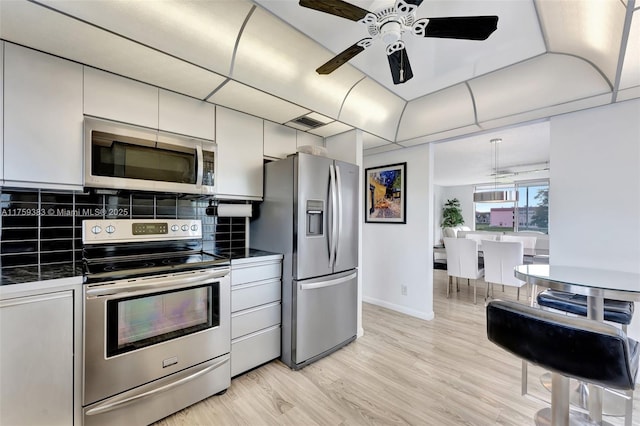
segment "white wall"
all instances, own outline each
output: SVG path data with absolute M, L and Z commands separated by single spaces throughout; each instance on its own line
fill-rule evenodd
M 550 232 L 554 236 L 550 241 L 550 263 L 584 267 L 594 267 L 640 273 L 640 99 L 551 118 L 551 181 L 549 197 Z M 637 338 L 640 334 L 640 316 L 638 309 L 628 333 Z
M 362 228 L 364 220 L 363 208 L 363 196 L 362 192 L 363 184 L 363 139 L 361 130 L 357 129 L 334 136 L 326 138 L 324 142 L 329 157 L 338 160 L 356 164 L 360 167 L 360 177 L 358 186 L 359 190 L 359 206 L 358 204 L 359 218 L 358 224 L 359 230 L 359 242 L 358 263 L 359 267 L 358 282 L 358 304 L 357 321 L 358 337 L 362 336 L 364 332 L 362 325 L 363 272 L 363 251 L 362 247 L 363 235 L 363 230 Z
M 434 244 L 441 243 L 442 231 L 441 225 L 442 219 L 442 210 L 447 200 L 455 198 L 459 200 L 465 226 L 475 229 L 475 208 L 473 200 L 474 185 L 466 185 L 464 186 L 439 186 L 435 187 L 435 199 L 434 208 L 435 212 L 434 233 Z
M 392 224 L 364 223 L 363 228 L 363 261 L 362 265 L 363 287 L 363 301 L 375 304 L 424 319 L 433 319 L 433 250 L 432 246 L 434 225 L 433 186 L 433 162 L 432 145 L 428 144 L 415 147 L 364 157 L 364 168 L 397 163 L 407 162 L 407 195 L 406 224 Z M 401 295 L 401 285 L 407 285 L 407 296 Z

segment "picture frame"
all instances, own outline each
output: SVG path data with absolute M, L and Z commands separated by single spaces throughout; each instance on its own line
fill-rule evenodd
M 367 168 L 365 170 L 365 186 L 364 190 L 365 198 L 365 222 L 372 223 L 406 224 L 406 179 L 407 162 Z

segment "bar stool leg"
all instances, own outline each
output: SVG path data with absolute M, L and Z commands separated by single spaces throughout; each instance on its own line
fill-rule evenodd
M 632 426 L 633 403 L 633 391 L 628 391 L 627 390 L 626 395 L 628 398 L 625 403 L 625 426 Z
M 552 401 L 551 405 L 552 409 L 552 425 L 569 425 L 569 385 L 570 381 L 569 378 L 556 373 L 552 373 Z

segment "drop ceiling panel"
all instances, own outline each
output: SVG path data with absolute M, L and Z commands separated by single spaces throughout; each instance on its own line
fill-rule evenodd
M 478 121 L 481 122 L 557 105 L 610 92 L 609 85 L 599 72 L 589 63 L 573 56 L 553 54 L 547 54 L 473 80 L 469 82 L 476 104 Z
M 584 58 L 595 64 L 607 77 L 612 85 L 615 78 L 626 11 L 625 5 L 618 0 L 565 1 L 551 0 L 538 0 L 536 3 L 550 52 L 555 53 L 568 53 Z
M 437 133 L 447 130 L 472 125 L 475 121 L 473 102 L 469 89 L 465 84 L 460 84 L 444 90 L 410 101 L 403 112 L 397 137 L 398 141 L 416 138 L 422 135 Z
M 401 146 L 393 143 L 390 144 L 376 147 L 364 150 L 363 153 L 364 156 L 374 155 L 396 150 L 402 148 Z
M 324 138 L 346 132 L 354 129 L 353 127 L 337 121 L 332 122 L 326 125 L 317 127 L 318 128 L 309 129 L 308 132 L 319 136 L 326 137 Z
M 207 100 L 210 102 L 238 110 L 279 123 L 284 123 L 292 119 L 308 113 L 308 110 L 264 92 L 255 89 L 234 81 L 229 81 Z
M 398 142 L 401 146 L 407 147 L 438 141 L 447 140 L 445 139 L 453 138 L 464 135 L 477 132 L 483 129 L 476 125 L 471 125 L 450 130 L 442 132 L 413 139 Z
M 363 131 L 363 149 L 368 149 L 377 147 L 390 144 L 391 142 L 382 138 L 370 134 Z
M 331 56 L 326 50 L 265 10 L 257 8 L 247 23 L 239 43 L 232 76 L 236 80 L 254 87 L 259 87 L 268 92 L 326 116 L 337 117 L 343 100 L 350 89 L 357 81 L 363 78 L 363 74 L 350 66 L 343 66 L 329 76 L 320 76 L 308 65 Z
M 633 14 L 632 18 L 630 31 L 622 69 L 621 77 L 619 87 L 621 89 L 625 89 L 637 86 L 640 86 L 640 10 L 636 10 Z
M 640 86 L 638 86 L 631 88 L 622 90 L 618 92 L 617 97 L 617 101 L 621 101 L 628 100 L 635 98 L 640 98 Z
M 0 34 L 4 39 L 95 67 L 194 97 L 203 99 L 224 81 L 223 77 L 125 39 L 32 3 L 24 1 L 0 2 L 1 11 Z
M 464 0 L 426 0 L 417 9 L 417 18 L 456 16 L 499 15 L 498 29 L 485 41 L 426 38 L 417 37 L 408 32 L 403 37 L 414 75 L 413 79 L 403 84 L 393 85 L 384 46 L 381 39 L 348 62 L 365 73 L 373 79 L 405 99 L 410 100 L 441 89 L 544 52 L 545 47 L 532 1 L 526 0 L 513 1 L 495 0 L 484 1 Z M 256 2 L 329 49 L 335 55 L 361 39 L 369 36 L 366 25 L 299 6 L 298 1 L 266 0 L 256 0 Z M 349 2 L 370 11 L 394 5 L 394 0 L 350 0 Z M 331 57 L 315 58 L 304 66 L 313 71 Z
M 358 83 L 348 95 L 345 101 L 339 117 L 340 121 L 361 129 L 365 129 L 369 132 L 383 138 L 391 140 L 395 140 L 395 135 L 402 110 L 406 102 L 402 99 L 370 79 L 365 79 Z
M 245 0 L 222 0 L 210 1 L 188 0 L 123 1 L 103 0 L 84 1 L 70 0 L 43 0 L 44 4 L 114 32 L 218 73 L 227 74 L 230 69 L 235 44 L 243 22 L 253 6 L 252 2 Z
M 607 93 L 599 95 L 555 105 L 526 112 L 520 114 L 516 114 L 492 120 L 481 122 L 480 126 L 486 129 L 491 129 L 530 121 L 579 110 L 604 105 L 611 102 L 611 93 Z

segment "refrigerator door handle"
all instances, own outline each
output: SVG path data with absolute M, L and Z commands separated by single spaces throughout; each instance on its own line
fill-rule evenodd
M 329 260 L 329 267 L 333 269 L 336 258 L 337 228 L 337 204 L 336 175 L 334 165 L 330 163 L 330 192 L 332 205 L 331 210 L 331 226 L 330 235 Z
M 332 286 L 344 283 L 353 279 L 357 277 L 357 273 L 355 272 L 347 276 L 322 282 L 305 284 L 299 284 L 299 290 L 307 290 L 323 288 Z
M 343 213 L 342 190 L 342 182 L 341 177 L 340 168 L 336 163 L 335 170 L 336 176 L 337 196 L 338 202 L 336 210 L 337 212 L 337 237 L 335 247 L 335 263 L 337 263 L 339 256 L 343 225 Z

